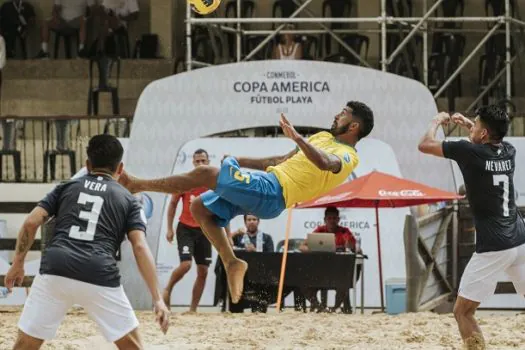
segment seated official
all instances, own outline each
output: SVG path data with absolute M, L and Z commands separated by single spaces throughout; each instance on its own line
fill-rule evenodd
M 243 249 L 249 252 L 274 252 L 274 244 L 271 235 L 261 232 L 258 227 L 260 220 L 256 215 L 246 214 L 244 218 L 245 227 L 231 233 L 229 237 L 234 248 Z
M 327 207 L 325 211 L 324 219 L 325 225 L 321 225 L 316 228 L 312 233 L 333 233 L 335 236 L 335 243 L 337 251 L 351 251 L 355 253 L 356 240 L 351 231 L 346 227 L 339 225 L 340 219 L 339 214 L 339 210 L 335 207 Z M 304 240 L 299 249 L 302 252 L 308 252 L 309 250 L 307 240 Z M 357 253 L 362 253 L 360 248 Z
M 336 207 L 326 207 L 324 218 L 325 225 L 319 225 L 312 233 L 333 233 L 335 236 L 336 251 L 351 251 L 356 253 L 356 239 L 348 228 L 339 225 L 340 220 L 339 211 Z M 336 290 L 335 306 L 327 310 L 326 299 L 326 295 L 325 291 L 322 291 L 324 300 L 321 304 L 317 298 L 318 289 L 310 289 L 305 291 L 304 292 L 304 296 L 311 302 L 311 311 L 326 312 L 324 311 L 336 312 L 343 303 L 342 309 L 343 313 L 352 313 L 348 290 Z M 306 239 L 299 248 L 300 251 L 304 253 L 309 252 L 309 248 Z M 362 253 L 360 247 L 357 252 L 358 253 Z
M 246 214 L 244 218 L 245 227 L 231 233 L 230 240 L 235 249 L 244 249 L 248 252 L 274 252 L 274 244 L 271 236 L 259 230 L 260 219 L 256 215 Z M 242 312 L 245 307 L 251 307 L 252 312 L 262 312 L 266 314 L 269 302 L 272 298 L 271 294 L 274 293 L 273 288 L 269 290 L 264 286 L 247 283 L 245 286 L 244 299 L 238 304 L 234 304 L 230 305 L 230 312 Z

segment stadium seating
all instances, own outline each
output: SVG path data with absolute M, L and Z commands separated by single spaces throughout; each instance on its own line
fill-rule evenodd
M 322 4 L 322 17 L 332 17 L 337 18 L 350 17 L 351 15 L 354 4 L 352 0 L 324 0 Z M 325 55 L 329 55 L 332 54 L 332 37 L 328 34 L 324 34 L 323 38 L 324 44 Z M 330 23 L 329 27 L 332 29 L 340 29 L 344 28 L 344 23 Z

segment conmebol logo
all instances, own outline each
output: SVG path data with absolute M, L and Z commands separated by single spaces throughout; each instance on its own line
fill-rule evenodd
M 395 191 L 379 190 L 379 196 L 386 197 L 423 197 L 425 194 L 419 190 L 409 189 L 404 189 L 406 190 Z

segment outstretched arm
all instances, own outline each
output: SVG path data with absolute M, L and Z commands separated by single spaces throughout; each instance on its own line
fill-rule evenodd
M 282 113 L 280 123 L 280 124 L 285 136 L 293 140 L 303 152 L 308 159 L 321 170 L 330 171 L 337 174 L 341 169 L 342 164 L 340 158 L 334 155 L 327 153 L 312 145 L 299 134 Z
M 270 166 L 275 166 L 285 161 L 295 155 L 299 151 L 295 148 L 294 150 L 285 155 L 265 158 L 254 158 L 238 157 L 236 158 L 240 166 L 252 169 L 259 170 L 266 170 Z
M 442 112 L 433 118 L 433 119 L 427 131 L 422 138 L 418 146 L 419 151 L 423 153 L 430 154 L 440 157 L 444 157 L 443 150 L 442 141 L 435 138 L 437 130 L 441 125 L 446 124 L 450 121 L 450 117 L 448 113 Z

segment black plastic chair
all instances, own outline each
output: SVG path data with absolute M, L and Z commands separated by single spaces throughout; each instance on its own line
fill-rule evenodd
M 463 17 L 464 13 L 465 5 L 464 0 L 444 0 L 440 6 L 437 11 L 437 16 L 442 17 Z M 443 23 L 436 22 L 436 28 L 443 28 L 452 29 L 456 28 L 458 29 L 463 27 L 462 22 L 441 22 Z
M 48 141 L 51 136 L 51 123 L 55 125 L 57 143 L 55 148 L 49 150 L 49 145 L 44 153 L 43 160 L 43 182 L 46 183 L 48 179 L 48 169 L 50 173 L 51 181 L 55 181 L 56 161 L 57 156 L 67 156 L 69 160 L 70 170 L 70 176 L 73 176 L 76 172 L 76 152 L 69 148 L 68 139 L 68 132 L 72 123 L 68 120 L 57 120 L 53 122 L 47 122 L 46 123 Z
M 253 18 L 255 11 L 255 1 L 251 0 L 241 0 L 241 18 Z M 227 32 L 226 34 L 228 43 L 228 49 L 229 55 L 231 59 L 236 59 L 236 54 L 235 50 L 236 46 L 236 33 Z M 232 0 L 227 3 L 225 11 L 225 18 L 237 18 L 237 0 Z M 249 29 L 249 24 L 241 24 L 241 28 L 245 29 Z M 226 25 L 232 28 L 236 28 L 236 23 Z M 244 46 L 241 41 L 241 50 L 243 46 Z M 241 39 L 244 40 L 244 35 Z
M 485 0 L 485 12 L 487 16 L 503 16 L 505 15 L 505 0 Z M 516 5 L 514 0 L 510 0 L 510 6 L 511 16 L 514 16 Z M 493 14 L 489 15 L 490 11 L 491 10 Z
M 480 91 L 484 90 L 501 70 L 505 67 L 506 54 L 505 33 L 493 35 L 487 42 L 485 46 L 485 53 L 480 58 L 478 69 L 478 83 Z M 490 91 L 484 96 L 482 101 L 484 104 L 488 104 L 490 96 L 499 99 L 505 98 L 505 86 L 504 81 L 502 78 L 500 82 L 496 83 Z M 511 56 L 516 55 L 513 37 L 511 37 Z M 514 76 L 511 76 L 511 89 L 513 92 L 515 83 Z
M 345 53 L 337 53 L 329 56 L 325 57 L 323 61 L 328 62 L 340 63 L 349 64 L 353 64 L 355 58 Z
M 302 35 L 300 38 L 300 43 L 302 44 L 303 50 L 303 55 L 302 59 L 305 60 L 316 60 L 319 56 L 320 48 L 319 43 L 319 39 L 317 36 L 313 35 Z
M 51 181 L 55 181 L 56 161 L 56 157 L 61 155 L 65 155 L 69 158 L 70 166 L 70 173 L 72 177 L 76 172 L 76 152 L 73 150 L 59 150 L 53 149 L 55 150 L 48 150 L 44 152 L 43 181 L 45 183 L 47 182 L 48 174 L 48 170 L 49 168 Z
M 15 175 L 15 181 L 20 183 L 21 179 L 21 152 L 16 149 L 16 120 L 2 120 L 3 138 L 3 143 L 2 148 L 0 151 L 0 183 L 3 179 L 3 160 L 4 156 L 13 158 L 14 171 Z
M 433 39 L 432 52 L 429 61 L 429 89 L 435 93 L 448 77 L 458 68 L 464 54 L 466 40 L 464 35 L 453 33 L 435 33 Z M 454 102 L 455 97 L 462 96 L 462 89 L 461 74 L 458 74 L 453 84 L 447 90 L 447 95 L 449 99 L 449 107 L 455 107 Z M 453 108 L 449 110 L 455 110 Z
M 366 60 L 368 57 L 369 48 L 370 44 L 370 38 L 367 36 L 359 34 L 347 34 L 342 37 L 342 40 L 350 47 L 359 55 L 362 56 Z M 361 63 L 357 58 L 350 55 L 353 61 L 353 65 L 360 65 Z M 339 52 L 343 51 L 345 49 L 340 45 Z M 364 48 L 364 53 L 362 52 Z
M 353 0 L 324 0 L 322 4 L 322 18 L 330 17 L 339 18 L 346 17 L 350 17 L 352 12 L 353 4 Z M 328 34 L 324 34 L 323 38 L 324 44 L 325 54 L 329 56 L 332 52 L 332 37 Z M 345 25 L 342 23 L 330 23 L 330 29 L 342 29 Z
M 118 94 L 120 75 L 121 63 L 119 57 L 112 57 L 104 55 L 90 59 L 89 72 L 88 110 L 88 115 L 98 115 L 99 95 L 102 92 L 110 93 L 112 97 L 112 114 L 117 116 L 120 112 L 119 103 L 119 94 Z M 98 83 L 95 87 L 93 81 L 94 77 L 93 72 L 94 65 L 96 65 L 98 72 Z M 112 71 L 116 66 L 116 85 L 112 85 L 110 82 L 112 75 Z
M 252 57 L 251 60 L 264 60 L 271 59 L 274 46 L 275 48 L 275 41 L 270 40 L 267 44 Z M 246 40 L 246 45 L 245 54 L 247 54 L 257 47 L 265 38 L 260 36 L 249 36 Z
M 293 0 L 276 0 L 273 5 L 272 8 L 272 17 L 277 18 L 285 18 L 289 17 L 296 11 L 298 7 Z M 276 23 L 272 24 L 272 29 L 276 28 Z

